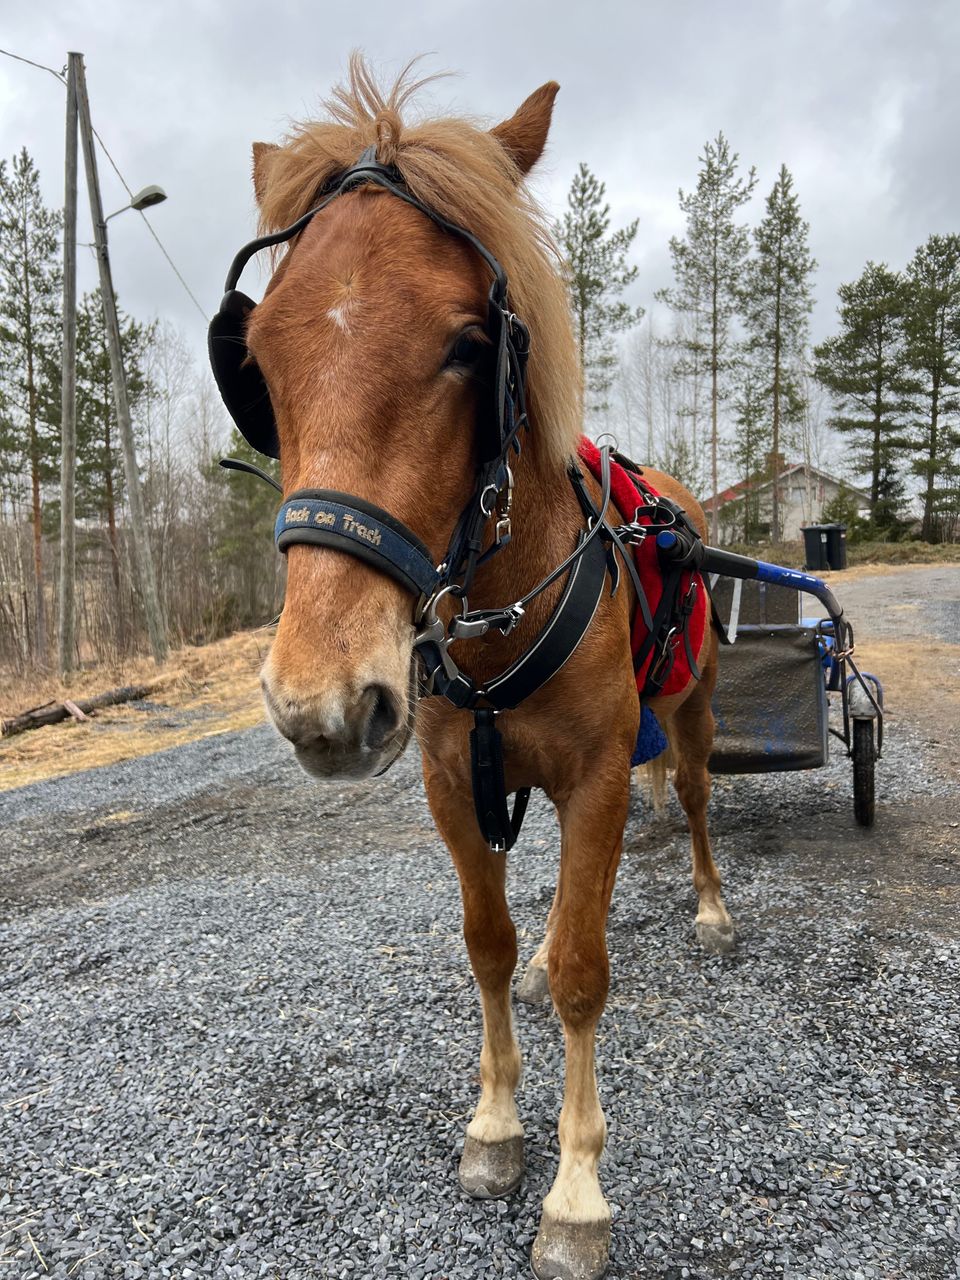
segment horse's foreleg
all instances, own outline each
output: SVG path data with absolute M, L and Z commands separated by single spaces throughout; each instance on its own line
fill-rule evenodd
M 532 958 L 517 989 L 517 998 L 527 1003 L 533 1004 L 540 1003 L 548 999 L 550 994 L 548 972 L 548 964 L 551 939 L 555 930 L 559 898 L 559 883 L 548 915 L 543 942 Z
M 691 838 L 693 884 L 698 897 L 697 936 L 702 948 L 712 953 L 728 953 L 735 945 L 735 926 L 723 901 L 720 876 L 713 859 L 707 824 L 707 808 L 712 785 L 707 766 L 713 743 L 714 722 L 710 702 L 716 677 L 715 667 L 707 671 L 703 680 L 674 714 L 671 734 L 676 759 L 675 790 L 687 817 Z
M 464 914 L 464 937 L 481 996 L 483 1019 L 483 1044 L 480 1057 L 481 1094 L 473 1117 L 468 1126 L 458 1174 L 462 1187 L 470 1194 L 484 1199 L 506 1195 L 517 1187 L 523 1175 L 523 1133 L 514 1099 L 521 1072 L 521 1058 L 513 1030 L 509 989 L 517 957 L 516 932 L 508 910 L 505 893 L 506 856 L 492 852 L 481 836 L 471 812 L 465 812 L 462 792 L 428 775 L 428 795 L 437 826 L 450 851 L 460 880 Z
M 607 1131 L 598 1095 L 595 1074 L 595 1032 L 606 998 L 610 978 L 604 926 L 620 853 L 628 803 L 629 777 L 626 754 L 622 751 L 591 772 L 567 803 L 560 806 L 562 849 L 554 932 L 549 950 L 549 981 L 554 1003 L 563 1022 L 566 1054 L 565 1092 L 559 1123 L 560 1159 L 556 1180 L 544 1201 L 541 1222 L 532 1257 L 534 1271 L 541 1280 L 556 1276 L 565 1280 L 597 1280 L 607 1266 L 610 1235 L 610 1211 L 600 1187 L 597 1170 Z

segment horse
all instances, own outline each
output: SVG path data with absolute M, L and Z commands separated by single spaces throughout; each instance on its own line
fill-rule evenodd
M 457 117 L 404 121 L 404 108 L 419 86 L 406 71 L 387 91 L 355 55 L 347 81 L 327 99 L 325 117 L 296 125 L 281 144 L 253 144 L 253 181 L 262 235 L 237 256 L 211 337 L 211 356 L 224 399 L 247 438 L 279 461 L 283 496 L 277 543 L 287 556 L 286 602 L 260 679 L 268 714 L 305 770 L 319 778 L 366 778 L 385 770 L 416 736 L 429 806 L 460 880 L 464 936 L 483 1011 L 479 1098 L 466 1130 L 459 1170 L 461 1187 L 476 1197 L 503 1197 L 518 1188 L 524 1170 L 523 1133 L 514 1098 L 522 1067 L 510 1009 L 518 942 L 505 895 L 506 852 L 520 823 L 503 809 L 505 796 L 539 787 L 556 807 L 561 833 L 558 882 L 544 940 L 524 986 L 549 992 L 564 1029 L 565 1059 L 559 1166 L 544 1203 L 531 1261 L 536 1276 L 596 1280 L 608 1266 L 612 1218 L 597 1175 L 607 1129 L 595 1081 L 595 1034 L 610 985 L 605 924 L 621 852 L 641 709 L 630 635 L 641 586 L 620 552 L 638 521 L 611 501 L 608 451 L 595 474 L 573 462 L 582 452 L 582 378 L 562 264 L 525 179 L 544 151 L 559 85 L 548 81 L 493 129 Z M 648 702 L 675 755 L 675 788 L 689 823 L 699 939 L 711 951 L 732 946 L 733 933 L 706 827 L 718 637 L 707 624 L 683 685 Z M 591 573 L 603 586 L 545 679 L 498 707 L 492 690 L 543 641 Z M 699 541 L 706 533 L 703 512 L 689 491 L 663 473 L 644 468 L 642 477 Z M 236 291 L 237 276 L 254 251 L 273 246 L 274 271 L 259 305 Z

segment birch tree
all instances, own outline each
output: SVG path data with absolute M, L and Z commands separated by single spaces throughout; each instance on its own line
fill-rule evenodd
M 125 477 L 116 424 L 116 411 L 102 302 L 98 291 L 84 295 L 78 307 L 77 344 L 77 512 L 80 517 L 96 515 L 106 519 L 115 596 L 120 598 L 121 558 L 119 527 Z M 145 398 L 148 390 L 144 370 L 144 364 L 152 337 L 152 326 L 141 325 L 121 311 L 119 315 L 122 351 L 128 398 L 134 414 Z

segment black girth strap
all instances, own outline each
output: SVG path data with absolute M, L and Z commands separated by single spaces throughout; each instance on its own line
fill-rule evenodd
M 491 709 L 481 709 L 474 712 L 474 727 L 470 734 L 470 746 L 474 804 L 478 823 L 484 838 L 494 852 L 508 852 L 513 846 L 519 833 L 531 792 L 530 786 L 518 789 L 512 815 L 508 809 L 504 773 L 502 739 L 495 723 L 496 712 Z

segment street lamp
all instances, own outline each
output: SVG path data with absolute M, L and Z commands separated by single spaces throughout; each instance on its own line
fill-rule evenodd
M 158 185 L 148 185 L 131 198 L 129 203 L 108 216 L 104 221 L 106 222 L 120 213 L 129 209 L 140 211 L 167 200 L 167 196 L 164 190 Z

